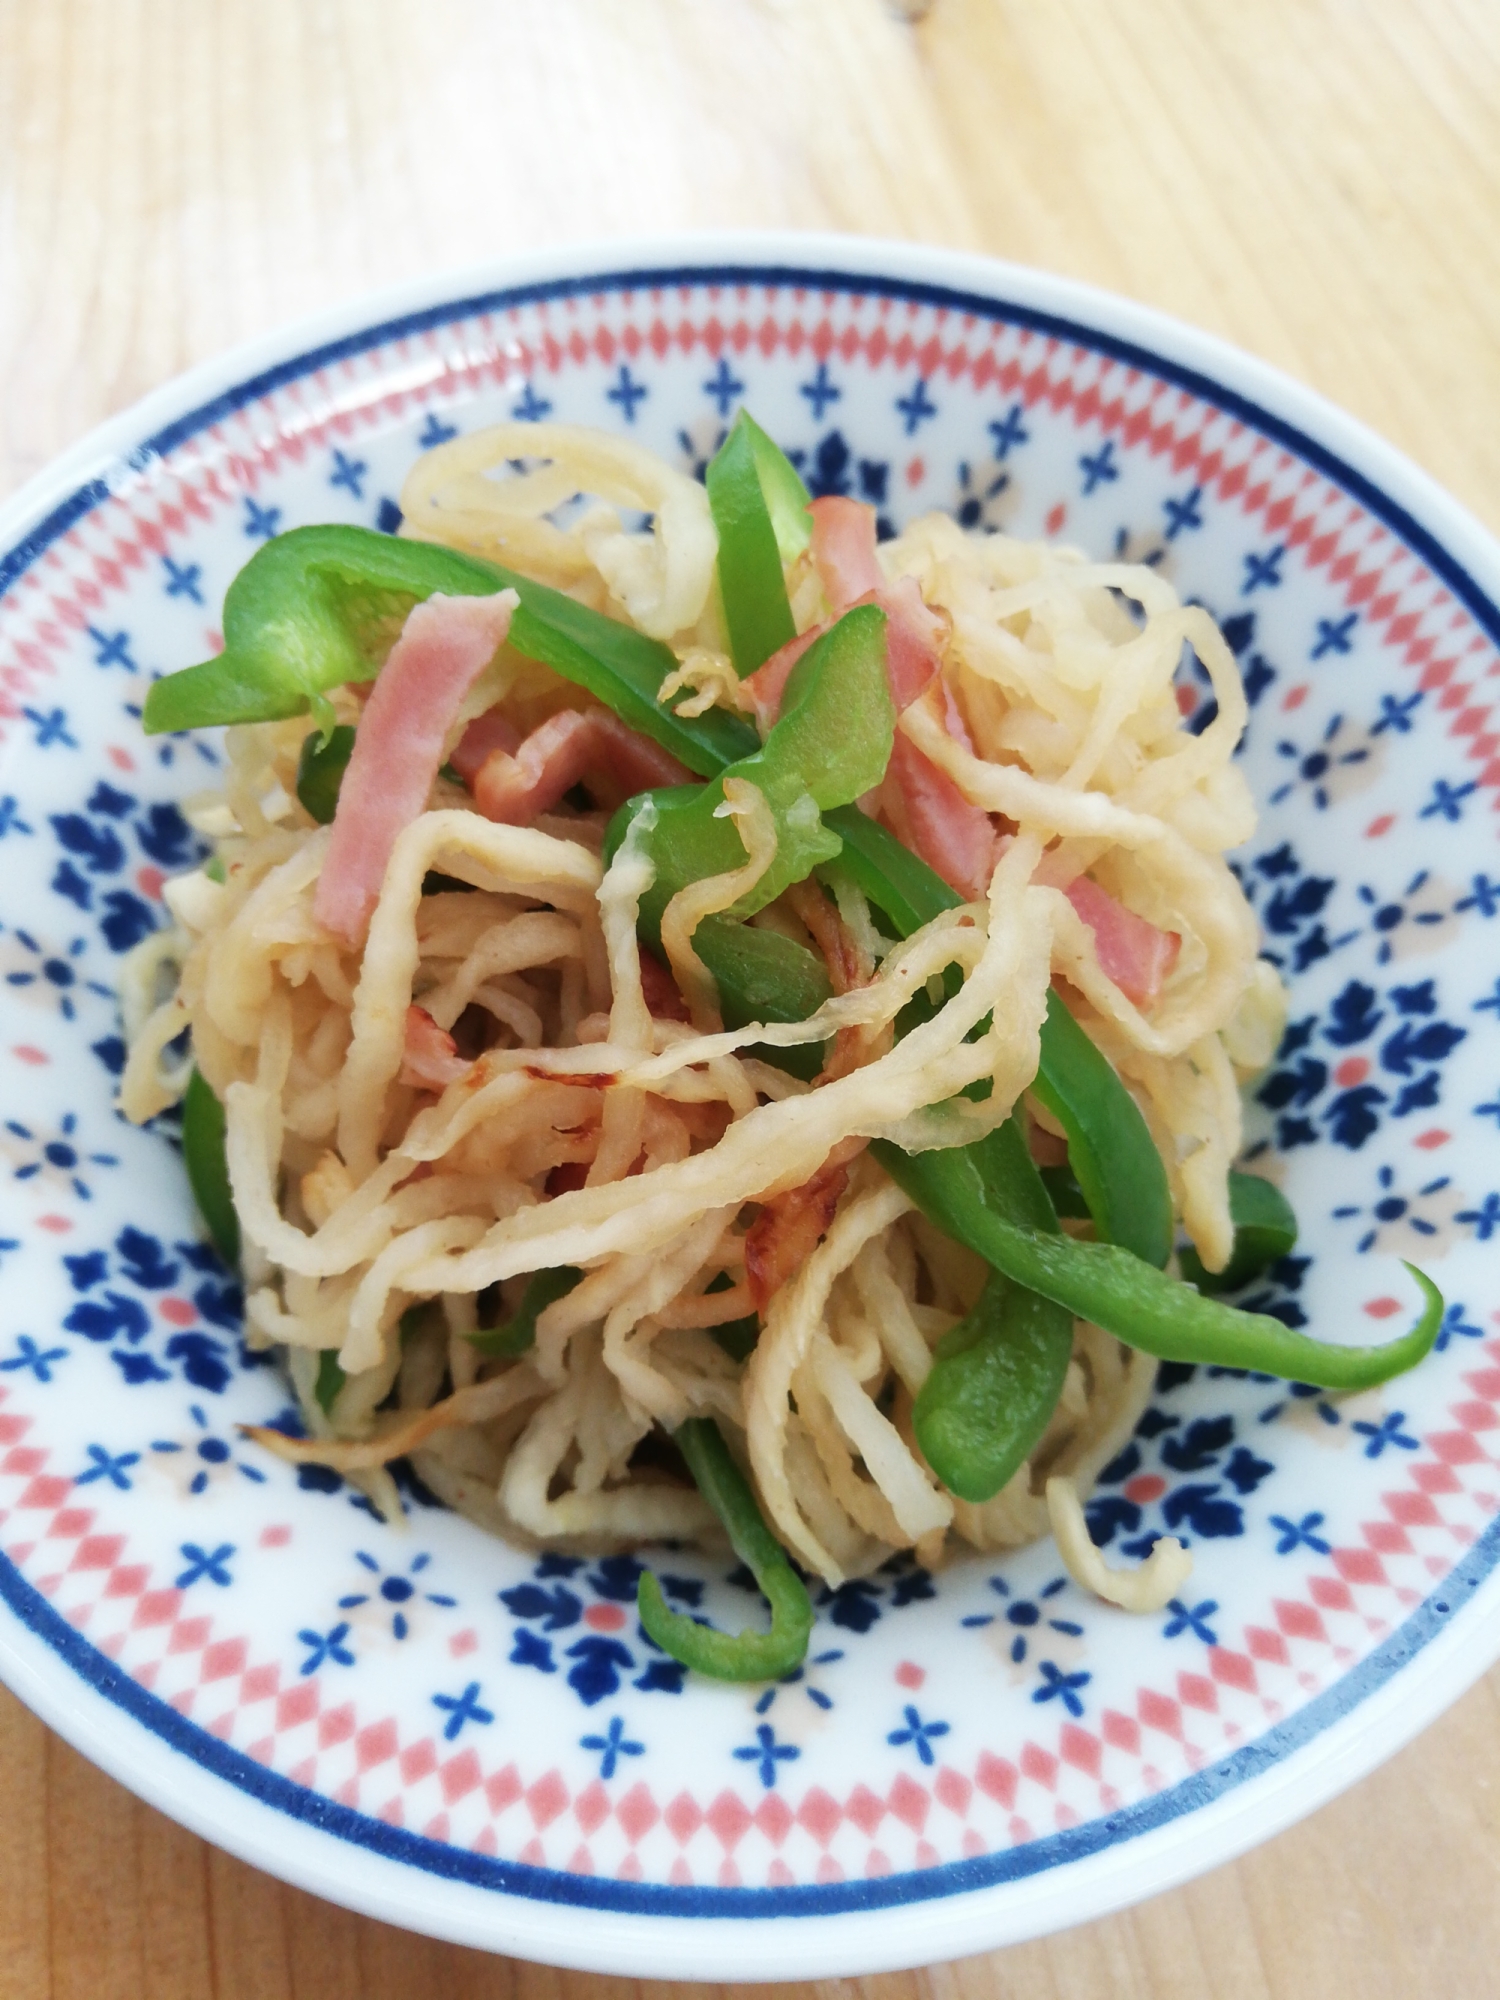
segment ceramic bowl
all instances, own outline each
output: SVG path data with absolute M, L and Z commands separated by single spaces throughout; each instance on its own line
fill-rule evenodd
M 789 236 L 576 249 L 401 290 L 294 328 L 193 373 L 103 428 L 7 507 L 0 530 L 0 1046 L 6 1109 L 0 1125 L 0 1673 L 63 1735 L 141 1795 L 253 1863 L 349 1906 L 462 1942 L 571 1966 L 671 1977 L 807 1978 L 943 1960 L 1091 1917 L 1217 1863 L 1318 1804 L 1395 1749 L 1488 1664 L 1500 1646 L 1500 1287 L 1492 1238 L 1500 1229 L 1500 863 L 1495 848 L 1500 550 L 1424 477 L 1354 422 L 1264 366 L 1140 308 L 1044 275 L 914 248 Z M 403 473 L 424 446 L 507 415 L 611 426 L 699 469 L 742 399 L 793 453 L 814 493 L 853 493 L 896 524 L 923 510 L 1156 564 L 1221 620 L 1253 703 L 1243 759 L 1262 817 L 1238 867 L 1293 996 L 1286 1044 L 1251 1099 L 1251 1140 L 1296 1202 L 1304 1237 L 1247 1302 L 1330 1339 L 1373 1340 L 1401 1328 L 1418 1302 L 1400 1259 L 1420 1261 L 1448 1299 L 1438 1350 L 1413 1375 L 1346 1399 L 1215 1369 L 1164 1368 L 1148 1413 L 1090 1502 L 1092 1532 L 1117 1561 L 1171 1530 L 1193 1548 L 1192 1584 L 1164 1613 L 1130 1618 L 1077 1589 L 1050 1542 L 932 1576 L 906 1561 L 822 1595 L 807 1665 L 785 1683 L 747 1689 L 686 1678 L 637 1628 L 634 1559 L 539 1558 L 493 1542 L 413 1488 L 405 1527 L 387 1526 L 333 1474 L 272 1461 L 239 1432 L 287 1409 L 282 1377 L 242 1345 L 236 1285 L 201 1239 L 169 1133 L 128 1128 L 112 1108 L 122 1049 L 115 994 L 123 954 L 163 918 L 161 880 L 196 854 L 177 802 L 220 768 L 212 741 L 144 739 L 137 722 L 149 679 L 207 654 L 230 577 L 278 529 L 328 520 L 395 528 Z M 661 1558 L 675 1601 L 737 1619 L 750 1601 L 710 1563 Z M 1205 688 L 1186 678 L 1183 712 L 1204 717 Z

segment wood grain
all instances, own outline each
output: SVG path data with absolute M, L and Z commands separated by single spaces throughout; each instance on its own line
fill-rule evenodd
M 1477 0 L 937 0 L 916 29 L 877 0 L 32 0 L 0 0 L 0 488 L 6 493 L 92 424 L 190 363 L 295 315 L 398 279 L 538 244 L 694 227 L 830 227 L 983 249 L 1123 291 L 1225 335 L 1324 391 L 1404 448 L 1492 526 L 1500 526 L 1500 8 Z M 1491 1675 L 1411 1749 L 1302 1826 L 1183 1890 L 1052 1939 L 925 1972 L 777 1991 L 883 2000 L 1310 2000 L 1316 1996 L 1488 1995 L 1500 1988 L 1500 1675 Z M 135 1801 L 0 1695 L 0 2000 L 413 2000 L 441 1988 L 446 2000 L 602 2000 L 689 1990 L 559 1973 L 445 1946 L 348 1915 L 234 1862 Z

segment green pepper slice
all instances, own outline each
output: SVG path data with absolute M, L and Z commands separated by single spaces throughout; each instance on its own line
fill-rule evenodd
M 763 491 L 756 450 L 742 410 L 724 443 L 706 467 L 705 484 L 718 538 L 717 576 L 732 660 L 741 679 L 749 675 L 797 635 L 783 576 L 781 552 Z
M 1008 1221 L 994 1209 L 974 1147 L 909 1155 L 879 1140 L 871 1147 L 885 1168 L 939 1227 L 963 1242 L 1012 1279 L 1160 1359 L 1241 1368 L 1334 1389 L 1359 1389 L 1377 1385 L 1415 1365 L 1431 1349 L 1441 1325 L 1444 1307 L 1441 1293 L 1417 1267 L 1405 1265 L 1424 1295 L 1424 1312 L 1406 1335 L 1377 1346 L 1346 1347 L 1313 1340 L 1268 1315 L 1245 1312 L 1202 1295 L 1117 1246 L 1051 1235 Z
M 183 1098 L 182 1137 L 184 1163 L 192 1193 L 216 1250 L 227 1265 L 237 1266 L 240 1252 L 240 1228 L 233 1202 L 225 1149 L 226 1120 L 222 1104 L 195 1066 Z
M 1072 1350 L 1073 1314 L 1049 1298 L 1013 1284 L 1001 1271 L 993 1271 L 971 1313 L 937 1343 L 932 1367 L 914 1403 L 913 1426 L 924 1456 L 943 1484 L 961 1499 L 979 1503 L 993 1497 L 1028 1458 L 1050 1420 L 1062 1388 Z M 986 1205 L 1015 1223 L 1055 1235 L 1057 1219 L 1017 1123 L 1012 1119 L 967 1150 L 979 1169 Z
M 343 777 L 353 751 L 355 731 L 351 725 L 337 725 L 325 736 L 314 729 L 304 740 L 300 750 L 295 790 L 300 802 L 316 822 L 322 825 L 331 824 L 335 816 Z
M 487 1358 L 515 1358 L 534 1347 L 537 1319 L 547 1307 L 573 1290 L 583 1277 L 582 1270 L 565 1266 L 541 1270 L 532 1275 L 524 1289 L 518 1309 L 510 1320 L 495 1328 L 476 1330 L 465 1336 L 470 1344 Z
M 656 1576 L 648 1569 L 638 1581 L 637 1609 L 643 1629 L 658 1646 L 687 1667 L 715 1678 L 739 1682 L 773 1680 L 793 1671 L 805 1657 L 814 1615 L 809 1595 L 786 1553 L 763 1519 L 751 1490 L 712 1419 L 696 1418 L 684 1422 L 673 1435 L 703 1496 L 723 1523 L 736 1556 L 751 1570 L 771 1610 L 771 1628 L 766 1632 L 724 1633 L 668 1608 Z
M 1195 1249 L 1189 1246 L 1181 1251 L 1178 1262 L 1183 1276 L 1202 1293 L 1218 1294 L 1240 1289 L 1295 1247 L 1298 1231 L 1295 1213 L 1280 1190 L 1260 1176 L 1231 1171 L 1228 1178 L 1230 1218 L 1234 1225 L 1234 1239 L 1229 1261 L 1222 1272 L 1208 1272 Z
M 233 579 L 224 603 L 225 648 L 216 658 L 157 680 L 147 694 L 142 723 L 148 733 L 275 719 L 313 710 L 331 724 L 326 695 L 340 684 L 368 681 L 376 676 L 413 605 L 439 591 L 452 595 L 484 595 L 514 587 L 520 599 L 507 643 L 584 689 L 699 774 L 710 776 L 757 747 L 756 731 L 744 718 L 719 710 L 685 721 L 655 699 L 662 681 L 678 664 L 669 647 L 508 569 L 439 545 L 396 538 L 349 525 L 294 529 L 265 543 Z

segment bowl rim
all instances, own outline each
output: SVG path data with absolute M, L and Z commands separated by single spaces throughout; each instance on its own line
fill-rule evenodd
M 1219 1865 L 1324 1803 L 1391 1755 L 1463 1692 L 1500 1652 L 1500 1520 L 1494 1521 L 1445 1580 L 1443 1602 L 1429 1598 L 1360 1664 L 1281 1724 L 1172 1791 L 1196 1796 L 1153 1824 L 1148 1801 L 1117 1816 L 1148 1829 L 1074 1844 L 1075 1857 L 1042 1873 L 985 1879 L 980 1864 L 946 1863 L 944 1889 L 882 1899 L 882 1906 L 800 1912 L 796 1929 L 767 1932 L 765 1918 L 627 1910 L 477 1886 L 435 1860 L 417 1865 L 323 1833 L 315 1812 L 303 1818 L 199 1761 L 187 1747 L 145 1720 L 121 1729 L 134 1684 L 38 1599 L 44 1616 L 27 1618 L 4 1576 L 0 1678 L 89 1759 L 192 1830 L 289 1882 L 368 1914 L 458 1942 L 581 1969 L 659 1977 L 808 1978 L 896 1969 L 995 1948 L 1107 1913 Z M 815 291 L 820 275 L 958 310 L 988 312 L 1161 374 L 1312 462 L 1409 545 L 1495 639 L 1500 636 L 1500 542 L 1427 474 L 1368 427 L 1277 368 L 1163 313 L 1078 281 L 985 257 L 872 238 L 777 232 L 704 232 L 579 242 L 421 276 L 296 319 L 190 368 L 90 431 L 0 506 L 0 594 L 63 532 L 101 500 L 147 479 L 155 458 L 233 409 L 350 352 L 519 299 L 713 282 L 792 285 Z M 1215 1775 L 1247 1759 L 1249 1772 L 1226 1783 Z M 73 1669 L 59 1682 L 59 1653 Z

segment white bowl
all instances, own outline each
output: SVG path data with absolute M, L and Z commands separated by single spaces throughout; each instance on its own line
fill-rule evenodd
M 146 1798 L 256 1864 L 345 1904 L 436 1935 L 559 1964 L 657 1977 L 806 1978 L 944 1960 L 1091 1917 L 1219 1862 L 1319 1804 L 1400 1745 L 1482 1670 L 1500 1647 L 1497 1282 L 1486 1242 L 1500 1226 L 1494 846 L 1500 549 L 1423 475 L 1321 399 L 1207 337 L 1079 285 L 965 257 L 866 242 L 754 236 L 581 249 L 406 288 L 297 327 L 186 376 L 98 431 L 9 505 L 0 522 L 0 825 L 6 1168 L 0 1354 L 0 1673 L 68 1740 Z M 264 533 L 322 519 L 389 525 L 404 470 L 422 443 L 516 410 L 629 429 L 670 456 L 701 463 L 741 395 L 820 489 L 849 489 L 897 521 L 926 508 L 1159 562 L 1224 621 L 1256 699 L 1244 760 L 1264 810 L 1243 874 L 1293 986 L 1292 1035 L 1255 1112 L 1303 1220 L 1303 1243 L 1260 1300 L 1332 1338 L 1380 1338 L 1415 1310 L 1400 1255 L 1429 1268 L 1451 1302 L 1441 1348 L 1413 1375 L 1342 1403 L 1265 1380 L 1168 1370 L 1140 1436 L 1100 1488 L 1091 1515 L 1117 1548 L 1171 1526 L 1198 1563 L 1184 1603 L 1135 1620 L 1081 1594 L 1048 1543 L 931 1578 L 907 1566 L 825 1600 L 805 1672 L 768 1690 L 685 1680 L 637 1631 L 632 1564 L 534 1560 L 421 1503 L 402 1533 L 248 1446 L 234 1427 L 282 1408 L 285 1386 L 240 1349 L 226 1277 L 203 1247 L 169 1138 L 125 1127 L 112 1108 L 118 954 L 160 916 L 159 880 L 193 851 L 171 803 L 209 777 L 210 746 L 138 733 L 146 680 L 206 654 L 225 585 Z M 731 1612 L 749 1602 L 700 1561 L 668 1557 L 678 1594 Z

